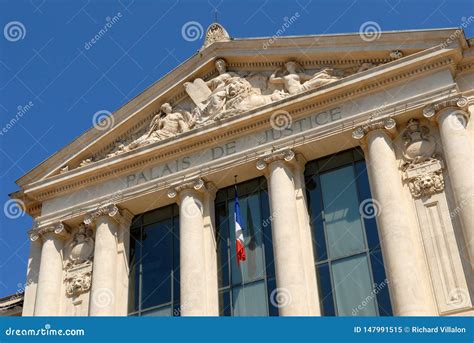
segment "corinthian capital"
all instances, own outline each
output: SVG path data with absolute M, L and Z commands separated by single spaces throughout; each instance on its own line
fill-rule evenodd
M 381 129 L 386 131 L 393 136 L 396 132 L 396 123 L 394 119 L 390 117 L 384 118 L 379 120 L 371 121 L 355 128 L 352 133 L 352 137 L 359 140 L 363 138 L 369 132 L 373 130 L 377 130 Z
M 271 163 L 278 160 L 282 160 L 288 162 L 295 160 L 295 156 L 296 156 L 294 151 L 290 149 L 287 149 L 283 150 L 272 152 L 268 154 L 264 155 L 257 160 L 256 167 L 259 170 L 263 170 Z
M 448 108 L 454 108 L 462 112 L 464 116 L 469 116 L 468 110 L 466 111 L 469 101 L 465 96 L 459 96 L 461 97 L 456 97 L 448 99 L 443 100 L 426 106 L 423 110 L 423 116 L 431 120 L 436 120 L 438 115 L 443 109 Z
M 31 241 L 35 241 L 39 238 L 44 236 L 48 234 L 52 234 L 62 238 L 66 237 L 69 233 L 69 228 L 61 222 L 58 222 L 45 225 L 36 224 L 32 229 L 27 232 L 29 236 Z
M 84 218 L 84 224 L 89 225 L 91 225 L 98 217 L 107 215 L 111 217 L 115 217 L 119 212 L 119 211 L 118 207 L 114 204 L 107 204 L 105 205 L 99 206 L 99 207 L 92 211 L 86 214 Z

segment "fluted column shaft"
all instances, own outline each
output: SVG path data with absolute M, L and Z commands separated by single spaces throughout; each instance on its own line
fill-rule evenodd
M 392 118 L 387 121 L 357 129 L 353 134 L 353 138 L 363 138 L 366 150 L 366 159 L 373 200 L 378 203 L 380 210 L 376 218 L 378 226 L 379 234 L 390 290 L 392 304 L 394 315 L 403 316 L 413 316 L 436 315 L 436 311 L 422 245 L 419 238 L 420 234 L 416 223 L 409 218 L 414 218 L 413 210 L 408 200 L 404 198 L 401 176 L 390 134 L 395 128 L 395 123 Z

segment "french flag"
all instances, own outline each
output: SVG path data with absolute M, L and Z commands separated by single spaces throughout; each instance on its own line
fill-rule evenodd
M 237 187 L 235 187 L 235 199 L 234 216 L 235 226 L 236 248 L 237 262 L 240 266 L 240 262 L 246 260 L 245 246 L 243 232 L 242 221 L 240 213 L 240 208 L 237 191 Z

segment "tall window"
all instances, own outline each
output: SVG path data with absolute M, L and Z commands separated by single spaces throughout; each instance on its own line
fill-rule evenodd
M 306 165 L 305 174 L 306 189 L 313 233 L 313 239 L 322 313 L 327 316 L 361 316 L 392 315 L 387 283 L 374 214 L 371 210 L 371 195 L 362 150 L 355 149 L 310 162 Z
M 258 178 L 250 181 L 238 184 L 237 188 L 243 226 L 246 254 L 246 261 L 237 264 L 235 242 L 234 207 L 234 186 L 219 190 L 216 196 L 215 204 L 216 216 L 216 224 L 218 231 L 218 259 L 220 316 L 258 316 L 279 315 L 272 299 L 275 287 L 276 289 L 271 231 L 271 223 L 266 182 L 265 178 Z
M 179 221 L 177 205 L 171 205 L 135 217 L 132 223 L 130 245 L 130 315 L 147 316 L 179 316 Z

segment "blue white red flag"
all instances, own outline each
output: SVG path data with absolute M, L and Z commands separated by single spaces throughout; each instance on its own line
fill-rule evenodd
M 240 266 L 240 262 L 246 260 L 245 246 L 243 232 L 243 228 L 242 221 L 240 213 L 240 207 L 238 199 L 237 188 L 235 188 L 235 197 L 234 216 L 235 226 L 236 248 L 237 262 Z

